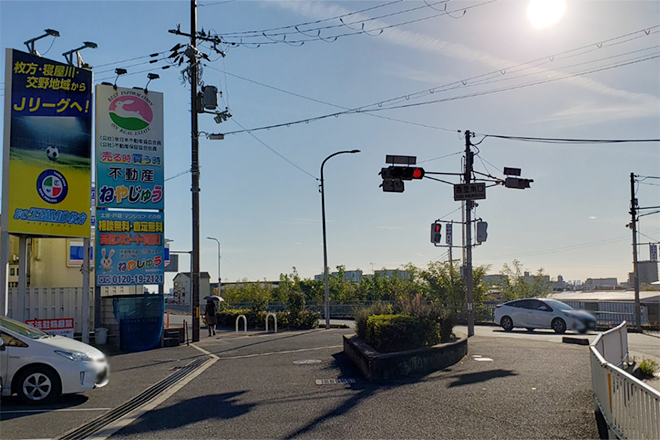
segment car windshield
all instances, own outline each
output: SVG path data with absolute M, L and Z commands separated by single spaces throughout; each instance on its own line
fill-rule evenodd
M 551 300 L 545 299 L 547 300 L 544 300 L 548 305 L 554 309 L 569 311 L 567 310 L 573 310 L 573 308 L 567 304 L 557 300 Z
M 18 321 L 8 318 L 0 316 L 0 327 L 11 331 L 16 333 L 22 336 L 32 339 L 37 339 L 49 337 L 48 334 L 36 328 Z

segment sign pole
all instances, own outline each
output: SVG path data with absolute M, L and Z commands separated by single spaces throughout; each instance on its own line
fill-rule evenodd
M 82 342 L 89 343 L 90 298 L 90 259 L 91 255 L 90 248 L 90 238 L 85 237 L 83 241 L 84 252 L 83 253 L 84 257 L 81 271 L 82 271 L 83 280 L 82 305 L 81 303 L 82 313 Z

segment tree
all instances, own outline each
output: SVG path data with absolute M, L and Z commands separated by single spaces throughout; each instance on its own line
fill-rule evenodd
M 522 264 L 517 260 L 513 260 L 511 267 L 505 263 L 501 272 L 504 277 L 502 289 L 502 296 L 508 301 L 521 298 L 540 297 L 545 297 L 551 292 L 551 284 L 548 277 L 540 267 L 535 276 L 531 276 L 524 272 Z

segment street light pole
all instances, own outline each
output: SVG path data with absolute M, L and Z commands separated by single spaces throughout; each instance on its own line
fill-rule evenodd
M 216 241 L 218 249 L 218 296 L 221 296 L 221 271 L 220 273 L 221 265 L 221 253 L 220 249 L 221 249 L 219 240 L 213 237 L 206 237 L 207 239 Z
M 326 322 L 326 329 L 330 328 L 329 297 L 329 282 L 327 254 L 326 226 L 325 213 L 324 188 L 324 176 L 323 171 L 325 163 L 331 158 L 340 154 L 350 154 L 359 153 L 361 150 L 353 150 L 349 151 L 341 151 L 334 153 L 327 157 L 325 159 L 322 163 L 320 171 L 320 177 L 321 183 L 320 187 L 322 207 L 322 220 L 323 240 L 324 262 L 324 281 L 325 301 L 324 310 Z

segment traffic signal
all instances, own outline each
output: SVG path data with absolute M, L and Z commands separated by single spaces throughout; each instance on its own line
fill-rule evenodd
M 486 241 L 487 239 L 487 229 L 488 225 L 487 222 L 480 221 L 476 223 L 477 229 L 476 239 L 477 243 L 481 243 Z
M 431 226 L 431 242 L 435 244 L 439 244 L 441 241 L 441 234 L 442 224 L 439 222 L 433 222 Z
M 423 179 L 425 172 L 423 168 L 415 167 L 402 167 L 390 166 L 389 168 L 391 171 L 392 177 L 404 180 Z
M 386 168 L 382 168 L 380 174 L 383 180 L 381 186 L 384 192 L 404 192 L 404 185 L 402 179 L 397 177 L 394 177 L 392 171 L 393 166 Z
M 534 181 L 531 179 L 525 179 L 514 177 L 506 177 L 504 184 L 505 188 L 523 189 L 530 188 L 530 184 Z
M 405 188 L 403 182 L 405 180 L 415 180 L 424 178 L 425 172 L 423 168 L 415 167 L 406 167 L 390 166 L 386 168 L 382 168 L 380 174 L 383 179 L 382 187 L 384 192 L 403 192 Z

